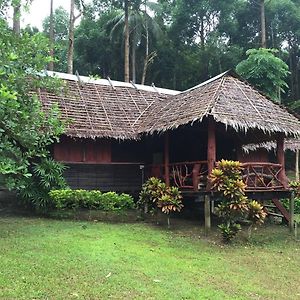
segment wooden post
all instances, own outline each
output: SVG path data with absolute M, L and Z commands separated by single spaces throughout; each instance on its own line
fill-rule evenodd
M 285 165 L 284 146 L 284 136 L 285 135 L 281 134 L 280 135 L 277 139 L 277 158 L 278 164 L 279 164 L 283 167 L 278 175 L 278 176 L 284 187 L 285 188 L 287 188 L 287 181 L 285 171 Z
M 216 144 L 215 127 L 215 123 L 214 119 L 210 118 L 208 120 L 208 133 L 207 152 L 208 171 L 208 175 L 210 175 L 215 165 L 216 159 Z M 207 185 L 207 190 L 209 190 L 210 186 L 209 181 Z
M 170 180 L 169 163 L 169 134 L 167 131 L 165 134 L 164 152 L 164 166 L 165 182 L 167 186 L 170 186 Z
M 294 201 L 295 201 L 294 197 L 294 193 L 293 191 L 290 198 L 289 207 L 290 218 L 289 227 L 291 232 L 295 231 L 294 230 Z
M 205 195 L 204 207 L 205 219 L 205 234 L 207 235 L 211 228 L 211 216 L 210 201 L 210 197 L 209 195 Z
M 296 154 L 295 169 L 295 177 L 296 181 L 299 181 L 299 149 L 296 150 Z

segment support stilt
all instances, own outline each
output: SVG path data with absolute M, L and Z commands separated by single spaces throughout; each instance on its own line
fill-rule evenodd
M 295 201 L 294 197 L 294 193 L 292 193 L 290 198 L 289 205 L 290 220 L 289 225 L 290 231 L 293 232 L 294 230 L 294 205 Z
M 205 234 L 207 235 L 211 228 L 211 216 L 210 201 L 210 197 L 209 195 L 205 195 L 204 207 L 205 219 Z

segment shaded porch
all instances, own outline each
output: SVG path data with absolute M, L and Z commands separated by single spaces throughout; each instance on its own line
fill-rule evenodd
M 280 191 L 284 191 L 288 190 L 288 184 L 285 172 L 284 143 L 284 135 L 279 133 L 275 134 L 267 134 L 259 130 L 254 130 L 247 132 L 241 132 L 228 128 L 225 125 L 215 122 L 214 118 L 208 117 L 199 124 L 186 126 L 173 131 L 166 131 L 161 137 L 161 162 L 153 161 L 145 167 L 146 177 L 154 176 L 160 178 L 165 181 L 167 185 L 172 185 L 177 187 L 183 191 L 204 192 L 202 191 L 211 192 L 208 177 L 219 160 L 223 159 L 240 161 L 242 168 L 242 179 L 247 187 L 247 192 Z M 244 144 L 254 141 L 267 141 L 272 139 L 276 139 L 276 156 L 271 158 L 260 154 L 257 156 L 246 155 L 242 150 Z

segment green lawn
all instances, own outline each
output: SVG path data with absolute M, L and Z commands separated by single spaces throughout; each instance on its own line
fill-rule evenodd
M 261 229 L 255 233 L 254 241 L 250 244 L 244 241 L 226 247 L 218 243 L 214 232 L 209 238 L 204 238 L 202 229 L 192 224 L 175 228 L 169 231 L 164 228 L 148 224 L 114 224 L 61 221 L 47 219 L 0 217 L 0 299 L 294 299 L 300 299 L 300 243 L 295 241 L 289 236 L 288 229 L 282 226 L 271 226 Z

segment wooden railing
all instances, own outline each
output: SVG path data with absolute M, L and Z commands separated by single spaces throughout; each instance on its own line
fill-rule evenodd
M 247 163 L 242 163 L 242 178 L 247 186 L 246 191 L 257 191 L 280 190 L 285 189 L 284 182 L 281 180 L 280 173 L 283 167 L 279 164 L 259 162 L 251 162 Z M 207 161 L 195 161 L 191 162 L 169 163 L 170 185 L 176 186 L 181 189 L 194 190 L 194 191 L 205 190 L 207 186 L 207 178 L 208 174 Z M 155 165 L 146 166 L 146 177 L 154 176 L 165 180 L 165 170 L 163 164 L 159 164 Z
M 284 182 L 280 179 L 280 174 L 282 170 L 282 165 L 278 164 L 271 163 L 255 162 L 251 162 L 247 163 L 242 163 L 242 176 L 243 180 L 247 186 L 247 190 L 261 191 L 264 190 L 273 190 L 284 189 Z
M 208 171 L 207 166 L 207 161 L 195 161 L 191 162 L 185 162 L 173 163 L 169 164 L 170 184 L 177 187 L 181 189 L 192 189 L 196 191 L 202 189 L 206 189 Z M 151 165 L 147 167 L 150 170 L 147 172 L 150 176 L 154 176 L 163 179 L 165 179 L 164 171 L 164 167 L 163 163 L 158 165 Z

